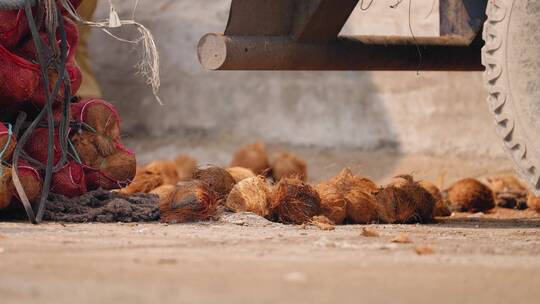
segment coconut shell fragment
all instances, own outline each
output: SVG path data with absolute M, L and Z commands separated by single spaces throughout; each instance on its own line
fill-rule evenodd
M 320 212 L 320 198 L 316 190 L 311 186 L 298 179 L 286 178 L 280 181 L 274 188 L 272 194 L 271 207 L 276 216 L 277 220 L 282 223 L 289 224 L 303 224 L 309 222 L 312 217 L 318 215 Z
M 272 163 L 272 174 L 275 181 L 279 181 L 283 178 L 297 178 L 303 181 L 307 181 L 307 169 L 306 162 L 298 157 L 292 154 L 288 153 L 281 153 L 277 155 Z
M 446 217 L 451 215 L 451 211 L 449 210 L 447 202 L 443 199 L 442 194 L 440 190 L 436 185 L 431 182 L 427 181 L 422 181 L 418 184 L 429 192 L 435 200 L 435 205 L 433 211 L 433 217 Z
M 175 160 L 176 167 L 178 179 L 178 181 L 187 181 L 191 180 L 195 171 L 197 167 L 197 160 L 192 157 L 189 156 L 184 154 L 180 154 Z
M 226 169 L 231 175 L 237 184 L 238 183 L 245 179 L 255 177 L 256 175 L 249 169 L 241 167 L 231 167 Z
M 205 167 L 197 168 L 193 175 L 193 179 L 198 180 L 202 182 L 207 184 L 210 189 L 214 191 L 218 194 L 219 198 L 224 198 L 230 193 L 233 188 L 235 184 L 235 180 L 228 171 L 220 167 L 214 166 L 207 166 Z
M 243 167 L 252 170 L 255 174 L 260 175 L 266 172 L 270 167 L 268 156 L 265 145 L 261 143 L 255 143 L 240 148 L 234 155 L 233 159 L 231 163 L 231 167 Z
M 230 210 L 236 212 L 251 212 L 267 218 L 270 216 L 271 212 L 270 206 L 271 200 L 271 191 L 269 186 L 264 177 L 258 176 L 260 177 L 253 177 L 245 179 L 236 184 L 228 196 L 226 203 L 226 207 Z
M 474 178 L 466 178 L 455 183 L 446 190 L 447 194 L 448 200 L 452 206 L 461 211 L 482 212 L 495 208 L 495 203 L 493 193 L 490 188 Z
M 160 203 L 160 221 L 170 223 L 184 223 L 208 220 L 217 214 L 218 198 L 215 192 L 210 189 L 207 184 L 200 181 L 191 181 L 178 184 L 171 195 L 171 199 Z
M 174 185 L 180 180 L 178 175 L 176 162 L 172 161 L 155 161 L 148 164 L 145 168 L 145 170 L 155 173 L 159 173 L 163 179 L 164 184 Z

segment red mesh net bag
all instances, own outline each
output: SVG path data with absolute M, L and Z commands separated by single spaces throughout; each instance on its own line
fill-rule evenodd
M 14 48 L 24 36 L 28 34 L 29 30 L 28 22 L 25 14 L 23 10 L 12 10 L 10 11 L 0 11 L 0 45 L 10 49 Z
M 10 159 L 14 149 L 16 145 L 16 141 L 15 137 L 11 134 L 10 129 L 7 127 L 2 123 L 0 123 L 0 160 L 3 161 Z
M 71 198 L 82 195 L 87 192 L 85 173 L 84 172 L 83 166 L 73 161 L 69 161 L 62 169 L 52 175 L 52 181 L 51 192 L 65 196 Z
M 24 147 L 24 151 L 32 158 L 43 164 L 47 164 L 48 148 L 48 132 L 49 132 L 47 128 L 36 128 L 32 133 L 29 138 Z M 58 130 L 59 129 L 55 129 L 55 133 L 53 150 L 54 156 L 54 165 L 60 161 L 62 154 L 59 137 Z
M 32 166 L 26 162 L 21 160 L 18 164 L 17 168 L 17 173 L 19 177 L 22 186 L 29 201 L 33 203 L 37 201 L 40 197 L 42 189 L 42 179 L 37 169 Z M 19 200 L 20 200 L 19 196 L 14 186 L 12 188 L 14 196 Z
M 37 63 L 34 44 L 31 37 L 27 37 L 21 43 L 21 47 L 14 51 L 12 51 L 0 44 L 0 107 L 5 108 L 15 108 L 29 102 L 41 107 L 45 105 L 44 87 L 40 75 L 39 65 Z M 73 59 L 77 45 L 78 33 L 76 25 L 69 18 L 64 18 L 69 47 L 68 60 L 66 67 L 67 72 L 70 78 L 71 92 L 77 92 L 81 84 L 82 78 L 81 72 Z M 51 89 L 58 78 L 57 72 L 50 71 L 49 76 Z M 57 102 L 63 99 L 64 95 L 63 89 L 60 89 L 57 98 Z

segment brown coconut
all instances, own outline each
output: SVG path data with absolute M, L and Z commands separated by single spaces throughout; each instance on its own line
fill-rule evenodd
M 163 179 L 160 172 L 154 172 L 148 171 L 143 168 L 137 168 L 136 174 L 131 184 L 127 187 L 120 190 L 121 193 L 127 194 L 144 193 L 148 193 L 164 184 Z
M 12 136 L 10 137 L 8 133 L 4 133 L 6 134 L 0 134 L 0 152 L 4 151 L 4 152 L 1 156 L 0 161 L 4 161 L 10 159 L 12 155 L 17 143 L 15 138 Z
M 243 167 L 252 170 L 255 174 L 260 175 L 266 172 L 270 167 L 268 156 L 265 145 L 261 143 L 256 143 L 241 147 L 234 155 L 232 162 L 230 167 Z
M 200 181 L 191 181 L 187 182 L 183 182 L 178 184 L 173 192 L 172 192 L 170 200 L 166 200 L 160 203 L 160 221 L 170 223 L 181 223 L 201 221 L 207 220 L 216 215 L 218 203 L 218 198 L 215 192 L 210 189 L 207 184 Z
M 238 183 L 245 179 L 255 177 L 256 175 L 249 169 L 241 167 L 232 167 L 226 169 L 231 175 L 237 184 Z
M 273 189 L 271 201 L 271 207 L 279 222 L 287 224 L 300 224 L 307 223 L 314 216 L 320 214 L 320 198 L 316 190 L 311 186 L 295 178 L 284 178 Z
M 351 188 L 359 189 L 365 192 L 375 194 L 379 191 L 379 187 L 372 181 L 370 179 L 355 175 L 352 172 L 349 168 L 347 168 L 342 170 L 339 174 L 330 180 L 330 183 L 334 184 L 340 191 L 344 192 L 348 192 Z
M 427 181 L 422 181 L 418 183 L 426 190 L 431 194 L 435 201 L 435 205 L 433 211 L 433 217 L 445 217 L 451 215 L 451 211 L 450 211 L 446 202 L 443 198 L 440 189 L 436 185 L 431 182 Z
M 295 177 L 303 181 L 307 181 L 307 169 L 306 162 L 298 157 L 292 154 L 288 153 L 281 153 L 277 155 L 272 163 L 272 172 L 274 180 L 277 181 L 281 180 L 283 178 L 291 178 Z
M 389 185 L 385 187 L 375 196 L 379 206 L 381 217 L 384 222 L 409 224 L 412 223 L 424 223 L 433 221 L 433 211 L 435 204 L 435 200 L 431 194 L 418 183 L 414 181 L 411 176 L 400 176 Z
M 175 160 L 176 165 L 176 169 L 179 181 L 190 181 L 192 178 L 195 171 L 197 167 L 197 160 L 187 155 L 181 154 Z
M 346 221 L 347 223 L 356 224 L 366 224 L 374 222 L 381 222 L 382 220 L 378 209 L 378 205 L 374 195 L 359 188 L 352 188 L 347 192 L 345 194 L 345 199 L 347 203 L 346 212 L 347 210 Z
M 83 164 L 93 168 L 98 168 L 103 161 L 105 156 L 101 154 L 98 150 L 96 140 L 97 142 L 97 136 L 96 134 L 84 131 L 82 131 L 72 136 L 72 141 L 76 151 Z
M 150 194 L 154 194 L 158 196 L 160 200 L 160 204 L 166 203 L 169 202 L 169 204 L 172 200 L 172 195 L 176 188 L 174 185 L 166 184 L 168 185 L 163 185 L 156 188 L 149 192 Z
M 98 166 L 99 171 L 105 174 L 113 179 L 117 181 L 123 182 L 132 181 L 135 177 L 137 166 L 136 159 L 134 154 L 130 152 L 122 150 L 118 150 L 117 152 L 109 156 L 104 158 L 99 167 Z
M 537 196 L 531 193 L 528 195 L 528 199 L 527 204 L 530 209 L 534 210 L 539 213 L 540 213 L 540 197 Z
M 10 204 L 13 197 L 12 181 L 11 176 L 11 169 L 7 167 L 0 167 L 0 169 L 2 173 L 0 176 L 0 210 L 7 208 Z
M 91 103 L 85 110 L 85 123 L 94 129 L 96 136 L 95 140 L 96 146 L 101 155 L 106 156 L 113 155 L 116 151 L 116 141 L 120 140 L 120 123 L 115 112 L 110 108 L 103 104 L 97 103 Z
M 20 182 L 28 200 L 32 203 L 36 202 L 40 199 L 42 190 L 42 181 L 37 171 L 36 171 L 25 164 L 19 164 L 17 172 Z M 17 192 L 15 185 L 12 183 L 9 189 L 12 189 L 12 192 L 16 198 L 19 198 Z M 11 179 L 13 180 L 13 175 Z
M 197 168 L 193 175 L 193 179 L 201 181 L 207 184 L 210 189 L 216 192 L 219 198 L 225 198 L 231 191 L 235 184 L 235 180 L 228 171 L 220 167 L 214 166 L 207 166 L 205 167 Z
M 151 172 L 159 173 L 163 179 L 163 184 L 175 185 L 179 180 L 176 163 L 173 161 L 153 161 L 144 168 L 148 171 Z
M 226 207 L 230 210 L 236 212 L 251 212 L 259 215 L 263 217 L 269 217 L 271 213 L 270 205 L 271 199 L 271 191 L 269 185 L 264 177 L 259 176 L 257 177 L 252 177 L 242 180 L 234 186 L 226 201 Z
M 505 208 L 509 208 L 526 209 L 527 205 L 528 191 L 527 187 L 516 177 L 513 175 L 505 175 L 501 176 L 497 176 L 488 178 L 488 183 L 487 184 L 493 192 L 495 200 L 497 206 Z
M 449 203 L 461 211 L 482 212 L 495 208 L 495 203 L 493 193 L 490 188 L 474 178 L 466 178 L 455 183 L 446 190 Z
M 339 225 L 343 223 L 346 217 L 347 213 L 347 202 L 343 193 L 338 190 L 335 186 L 330 183 L 320 183 L 315 188 L 319 195 L 321 202 L 320 204 L 321 208 L 321 214 L 325 216 L 335 224 Z

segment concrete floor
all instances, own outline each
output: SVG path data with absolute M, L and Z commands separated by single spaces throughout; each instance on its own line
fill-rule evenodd
M 20 223 L 0 223 L 0 295 L 4 303 L 289 303 L 538 303 L 540 275 L 540 218 L 532 212 L 520 212 L 515 214 L 504 214 L 505 219 L 493 219 L 499 216 L 491 215 L 479 219 L 458 215 L 434 225 L 389 225 L 367 226 L 379 233 L 379 237 L 365 237 L 361 235 L 362 226 L 342 226 L 333 231 L 321 231 L 314 227 L 285 226 L 268 222 L 260 218 L 240 215 L 226 221 L 183 225 L 148 224 L 47 224 L 36 226 Z M 405 232 L 414 243 L 398 245 L 390 240 Z M 415 252 L 417 246 L 428 246 L 435 251 L 430 255 L 420 255 Z

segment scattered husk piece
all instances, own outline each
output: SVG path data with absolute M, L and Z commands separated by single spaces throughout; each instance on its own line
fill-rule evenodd
M 477 180 L 472 178 L 466 178 L 454 183 L 450 188 L 446 190 L 449 202 L 454 207 L 461 211 L 480 212 L 486 211 L 494 208 L 495 204 L 493 194 L 490 188 Z
M 283 178 L 297 178 L 305 182 L 307 179 L 307 169 L 306 162 L 298 157 L 294 155 L 289 153 L 283 152 L 276 156 L 272 164 L 272 172 L 274 180 L 277 181 L 281 180 Z
M 379 187 L 372 181 L 367 178 L 362 177 L 352 174 L 354 173 L 348 168 L 342 170 L 339 174 L 330 180 L 330 183 L 335 185 L 340 191 L 344 193 L 349 191 L 353 188 L 362 190 L 362 191 L 370 193 L 375 194 L 379 191 Z
M 138 168 L 135 176 L 131 184 L 125 188 L 121 189 L 120 192 L 124 194 L 147 193 L 155 189 L 164 184 L 163 179 L 160 172 L 154 172 L 148 171 L 143 168 Z
M 414 249 L 417 254 L 420 255 L 430 255 L 435 254 L 435 251 L 432 247 L 428 246 L 416 246 Z
M 170 223 L 182 223 L 208 220 L 217 213 L 218 198 L 215 192 L 210 189 L 206 183 L 199 181 L 180 182 L 176 187 L 176 188 L 171 195 L 171 200 L 168 200 L 160 204 L 160 221 Z
M 399 181 L 399 184 L 393 183 L 383 189 L 376 195 L 376 199 L 380 208 L 380 216 L 383 222 L 408 224 L 417 222 L 424 223 L 433 221 L 433 211 L 435 204 L 435 200 L 430 193 L 413 180 L 412 176 L 402 176 L 398 179 L 404 179 L 406 182 Z
M 270 188 L 264 177 L 259 176 L 245 179 L 234 186 L 226 201 L 226 207 L 230 210 L 236 212 L 251 212 L 263 217 L 269 218 L 271 211 L 270 206 L 271 192 Z
M 260 175 L 266 172 L 270 167 L 268 156 L 265 145 L 261 143 L 256 143 L 241 147 L 234 155 L 233 159 L 231 163 L 231 167 L 243 167 L 252 170 L 255 174 Z
M 528 207 L 537 212 L 540 213 L 540 197 L 533 195 L 535 194 L 530 193 L 528 197 L 528 199 L 527 203 Z
M 179 180 L 176 163 L 173 161 L 154 161 L 147 165 L 145 169 L 150 172 L 159 173 L 163 179 L 163 184 L 175 185 Z
M 332 221 L 325 216 L 323 215 L 318 215 L 320 216 L 315 216 L 310 220 L 309 224 L 310 224 L 317 227 L 321 230 L 327 231 L 334 230 L 335 230 L 335 227 Z
M 499 176 L 488 178 L 488 182 L 487 185 L 492 189 L 495 200 L 495 204 L 500 207 L 514 209 L 526 209 L 527 207 L 528 189 L 518 178 L 513 175 L 502 175 L 504 176 Z
M 172 195 L 176 188 L 174 185 L 166 184 L 168 185 L 163 185 L 156 188 L 149 192 L 150 194 L 154 194 L 159 196 L 159 203 L 161 204 L 170 203 L 172 200 Z
M 347 215 L 347 202 L 343 194 L 335 186 L 330 183 L 322 183 L 315 186 L 315 188 L 319 195 L 321 202 L 321 214 L 331 220 L 334 224 L 339 225 L 343 223 Z
M 277 220 L 282 223 L 289 224 L 303 224 L 308 222 L 314 216 L 318 215 L 320 211 L 320 197 L 313 187 L 302 182 L 301 180 L 293 178 L 284 178 L 274 188 L 272 193 L 271 206 L 273 211 L 276 215 Z
M 232 167 L 226 169 L 231 175 L 237 184 L 238 183 L 245 179 L 255 177 L 256 175 L 249 169 L 241 167 Z
M 225 198 L 231 191 L 235 184 L 235 180 L 228 171 L 220 167 L 214 166 L 207 166 L 205 167 L 197 168 L 193 175 L 193 179 L 199 180 L 207 184 L 210 189 L 214 191 L 218 194 L 219 198 Z
M 393 243 L 406 244 L 412 243 L 412 241 L 409 236 L 408 234 L 403 233 L 392 239 L 392 241 Z
M 435 200 L 435 205 L 433 211 L 433 217 L 446 217 L 451 215 L 451 212 L 448 207 L 447 202 L 443 199 L 442 194 L 440 190 L 436 185 L 431 182 L 427 181 L 419 181 L 419 185 L 429 192 Z
M 365 237 L 378 237 L 380 236 L 378 232 L 376 230 L 369 228 L 365 228 L 365 226 L 362 230 L 361 235 Z
M 13 192 L 11 185 L 12 185 L 11 172 L 11 168 L 5 167 L 0 167 L 1 173 L 2 173 L 0 177 L 0 210 L 7 208 L 10 204 L 12 200 L 13 196 Z
M 192 180 L 193 176 L 193 174 L 195 171 L 197 167 L 197 160 L 187 155 L 181 154 L 175 159 L 177 175 L 178 175 L 178 181 L 188 181 Z

